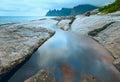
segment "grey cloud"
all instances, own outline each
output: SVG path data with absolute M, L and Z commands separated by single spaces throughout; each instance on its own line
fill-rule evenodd
M 65 8 L 70 8 L 80 4 L 90 4 L 98 6 L 101 6 L 109 3 L 115 1 L 113 0 L 1 0 L 0 3 L 0 11 L 3 13 L 0 13 L 0 15 L 8 15 L 6 14 L 11 15 L 28 15 L 26 14 L 31 15 L 38 15 L 42 14 L 40 15 L 45 15 L 46 12 L 50 9 L 59 9 L 64 7 Z

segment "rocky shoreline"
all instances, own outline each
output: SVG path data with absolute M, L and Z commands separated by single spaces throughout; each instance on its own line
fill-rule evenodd
M 4 25 L 0 25 L 0 81 L 1 81 L 6 78 L 7 78 L 7 77 L 11 71 L 17 67 L 29 58 L 41 45 L 53 35 L 54 35 L 55 32 L 52 30 L 40 27 L 38 28 L 31 26 L 29 26 L 21 24 L 2 24 Z
M 4 77 L 15 67 L 23 62 L 35 52 L 39 47 L 41 45 L 48 39 L 54 35 L 55 31 L 48 29 L 48 28 L 53 26 L 56 25 L 61 29 L 66 31 L 68 30 L 76 33 L 77 34 L 81 34 L 86 35 L 92 38 L 106 48 L 111 54 L 114 58 L 113 65 L 120 71 L 120 27 L 120 13 L 116 15 L 115 14 L 115 13 L 105 15 L 101 14 L 96 14 L 94 10 L 94 15 L 79 15 L 71 17 L 61 17 L 48 19 L 44 19 L 30 22 L 29 24 L 8 24 L 0 25 L 0 69 L 0 81 Z M 25 82 L 56 82 L 55 79 L 54 74 L 52 74 L 50 70 L 45 71 L 46 69 L 41 70 L 38 73 L 31 77 L 26 80 Z M 83 82 L 104 82 L 91 75 L 83 75 Z
M 69 30 L 78 34 L 82 34 L 87 35 L 99 43 L 109 51 L 115 60 L 113 61 L 113 65 L 115 65 L 115 66 L 118 70 L 119 72 L 120 70 L 120 12 L 118 11 L 114 13 L 106 14 L 98 14 L 96 13 L 101 13 L 97 11 L 99 10 L 96 10 L 89 12 L 89 17 L 87 14 L 87 17 L 85 12 L 85 15 L 78 15 L 74 17 L 74 19 L 71 18 L 72 23 L 66 22 L 62 28 L 60 27 L 63 30 L 68 30 Z M 69 23 L 69 28 L 68 26 L 67 29 L 65 25 L 67 25 L 67 27 Z M 70 21 L 70 19 L 66 18 L 66 20 Z M 62 26 L 61 20 L 58 24 L 61 23 Z M 63 22 L 65 19 L 64 17 Z M 58 26 L 59 27 L 60 25 L 58 25 Z
M 120 35 L 119 37 L 120 33 L 120 22 L 112 22 L 112 23 L 108 25 L 106 29 L 102 30 L 99 32 L 96 31 L 96 30 L 89 32 L 90 37 L 91 36 L 96 40 L 102 45 L 109 51 L 110 51 L 112 56 L 113 56 L 115 60 L 114 59 L 113 63 L 118 70 L 120 71 Z M 92 35 L 92 33 L 95 33 L 93 32 L 97 32 L 95 36 Z
M 119 17 L 118 12 L 116 16 L 114 13 L 108 15 L 101 14 L 97 15 L 94 10 L 94 12 L 91 12 L 95 14 L 93 15 L 87 16 L 83 15 L 79 15 L 75 17 L 63 17 L 53 18 L 53 20 L 59 21 L 56 24 L 59 28 L 66 31 L 68 30 L 74 32 L 78 34 L 82 34 L 90 36 L 90 37 L 99 43 L 108 50 L 115 59 L 113 62 L 113 64 L 118 70 L 119 72 L 120 70 L 120 46 L 119 48 L 120 44 L 120 36 L 119 38 L 120 32 L 120 15 Z M 39 72 L 33 76 L 27 79 L 25 82 L 39 82 L 37 81 L 44 82 L 56 82 L 54 76 L 50 79 L 49 80 L 50 75 L 48 73 L 48 77 L 46 74 L 46 78 L 42 78 L 41 81 L 39 77 L 42 77 L 41 72 L 41 71 Z M 87 75 L 89 74 L 86 75 L 81 78 L 85 78 L 80 81 L 84 82 L 104 82 L 95 77 L 91 75 Z M 113 15 L 114 14 L 114 17 Z

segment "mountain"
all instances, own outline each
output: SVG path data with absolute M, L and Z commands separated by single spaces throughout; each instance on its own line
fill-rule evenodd
M 98 7 L 91 5 L 86 5 L 88 4 L 84 5 L 79 5 L 72 8 L 63 8 L 60 10 L 55 10 L 57 9 L 51 10 L 49 10 L 46 15 L 47 16 L 66 16 L 75 15 L 82 14 L 88 11 L 90 11 L 94 9 L 98 8 Z
M 60 10 L 55 10 L 57 9 L 51 10 L 49 10 L 46 15 L 47 16 L 66 16 L 71 14 L 71 9 L 69 8 L 63 8 Z

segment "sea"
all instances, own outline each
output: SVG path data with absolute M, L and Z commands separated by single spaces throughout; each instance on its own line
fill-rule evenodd
M 0 24 L 13 23 L 19 23 L 26 22 L 34 20 L 38 20 L 44 18 L 49 18 L 51 17 L 41 16 L 0 16 Z

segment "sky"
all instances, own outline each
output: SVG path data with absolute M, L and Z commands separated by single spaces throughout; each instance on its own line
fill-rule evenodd
M 0 0 L 0 16 L 44 16 L 48 10 L 53 9 L 60 9 L 64 7 L 65 8 L 71 8 L 77 5 L 82 4 L 89 4 L 97 6 L 102 6 L 113 2 L 115 0 Z

